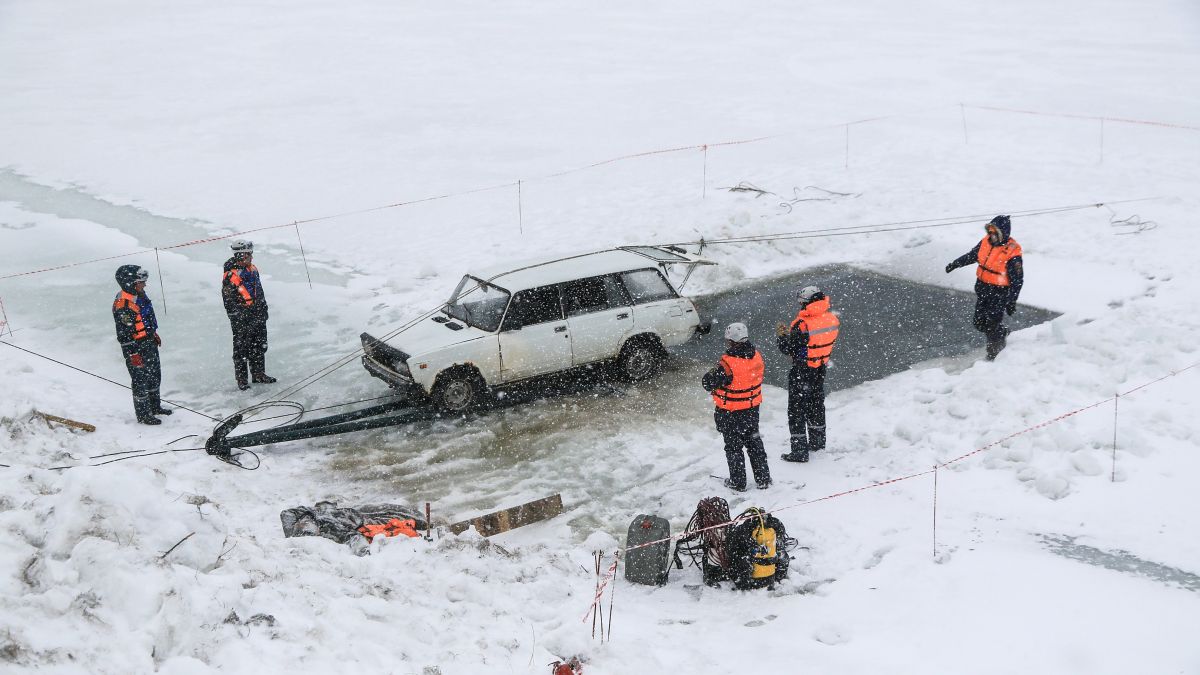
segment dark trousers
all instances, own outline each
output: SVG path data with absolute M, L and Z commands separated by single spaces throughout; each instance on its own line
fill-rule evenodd
M 788 420 L 790 436 L 790 449 L 792 453 L 799 455 L 811 450 L 823 450 L 826 443 L 826 420 L 824 383 L 826 367 L 811 368 L 806 365 L 794 365 L 789 372 Z
M 1004 348 L 1009 330 L 1003 323 L 1005 310 L 1008 299 L 1008 288 L 985 283 L 977 280 L 975 286 L 975 291 L 977 298 L 974 312 L 973 323 L 975 329 L 983 333 L 987 340 L 987 351 L 989 358 L 993 358 Z
M 268 348 L 267 325 L 266 320 L 254 316 L 246 317 L 230 315 L 230 321 L 233 337 L 233 358 L 236 372 L 240 379 L 244 379 L 243 374 L 248 366 L 251 373 L 256 376 L 265 375 L 265 354 Z
M 769 484 L 771 480 L 765 448 L 759 433 L 759 408 L 755 407 L 746 410 L 728 411 L 718 408 L 713 412 L 717 430 L 723 435 L 725 451 L 731 482 L 740 487 L 746 487 L 745 457 L 743 455 L 743 448 L 749 457 L 751 468 L 756 482 L 760 484 Z
M 139 420 L 153 416 L 157 410 L 161 408 L 160 392 L 161 376 L 161 366 L 158 348 L 151 337 L 136 343 L 130 355 L 137 354 L 141 356 L 143 365 L 139 367 L 133 365 L 129 357 L 126 358 L 126 365 L 129 372 L 135 413 Z

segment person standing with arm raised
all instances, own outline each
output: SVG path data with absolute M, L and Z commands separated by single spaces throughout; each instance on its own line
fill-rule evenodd
M 1021 246 L 1011 236 L 1011 221 L 1008 215 L 997 215 L 985 227 L 985 237 L 971 250 L 948 264 L 945 269 L 946 273 L 973 263 L 977 263 L 975 291 L 977 297 L 973 320 L 975 329 L 985 334 L 987 341 L 987 360 L 994 360 L 1006 344 L 1006 338 L 1010 330 L 1004 323 L 1004 314 L 1013 315 L 1023 286 L 1023 258 Z

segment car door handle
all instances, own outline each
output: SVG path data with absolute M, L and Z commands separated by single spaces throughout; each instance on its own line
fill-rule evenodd
M 567 327 L 565 326 L 559 326 L 554 328 L 555 332 L 563 332 L 567 331 Z
M 629 314 L 628 312 L 619 313 L 616 317 L 617 320 L 628 319 L 630 315 Z

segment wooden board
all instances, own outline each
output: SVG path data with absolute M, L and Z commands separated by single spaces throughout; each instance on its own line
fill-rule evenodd
M 88 432 L 94 432 L 97 428 L 93 425 L 61 417 L 40 412 L 35 412 L 35 414 L 43 418 L 48 423 L 58 423 L 72 428 L 79 429 Z
M 502 510 L 480 516 L 450 525 L 451 532 L 458 535 L 473 526 L 482 536 L 488 537 L 530 524 L 549 519 L 561 514 L 563 510 L 561 494 L 554 495 Z

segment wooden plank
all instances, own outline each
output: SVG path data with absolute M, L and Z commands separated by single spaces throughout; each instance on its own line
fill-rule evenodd
M 563 510 L 561 495 L 555 494 L 550 496 L 506 509 L 486 514 L 450 525 L 451 532 L 458 535 L 473 526 L 485 538 L 537 522 L 549 519 L 561 514 Z
M 87 432 L 93 432 L 97 429 L 94 425 L 36 411 L 35 414 L 43 418 L 48 423 L 56 423 L 60 424 Z

